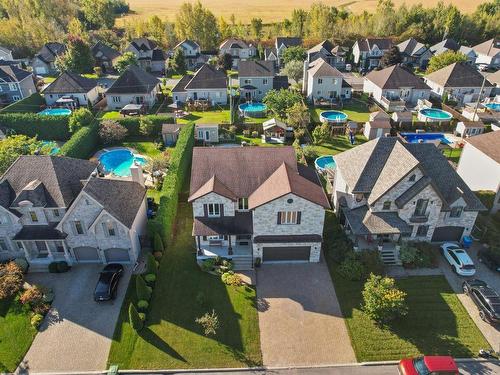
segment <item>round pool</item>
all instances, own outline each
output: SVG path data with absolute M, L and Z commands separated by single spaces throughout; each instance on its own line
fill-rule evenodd
M 324 111 L 320 113 L 320 118 L 321 122 L 325 122 L 338 123 L 345 122 L 349 116 L 345 113 L 340 111 L 331 110 L 329 111 Z
M 59 116 L 67 116 L 71 115 L 72 111 L 70 109 L 64 108 L 49 108 L 37 113 L 40 115 L 44 115 Z
M 483 105 L 485 106 L 485 107 L 491 110 L 496 112 L 500 112 L 500 103 L 488 103 Z
M 247 117 L 263 117 L 267 109 L 267 107 L 265 104 L 257 102 L 250 102 L 248 103 L 240 104 L 238 108 L 243 115 Z
M 453 119 L 453 117 L 450 113 L 440 109 L 432 108 L 423 108 L 425 109 L 421 109 L 418 113 L 418 119 L 421 121 L 448 121 L 452 119 Z
M 335 169 L 336 165 L 334 158 L 330 155 L 319 156 L 315 161 L 316 170 L 323 171 L 327 169 Z
M 133 164 L 135 162 L 143 166 L 146 162 L 146 159 L 141 156 L 133 154 L 130 150 L 126 149 L 117 149 L 104 152 L 99 158 L 100 163 L 106 173 L 111 173 L 117 176 L 124 177 L 131 175 L 130 168 Z

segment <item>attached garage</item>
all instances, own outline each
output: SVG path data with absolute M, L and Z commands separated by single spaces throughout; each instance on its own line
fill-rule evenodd
M 284 261 L 309 261 L 310 257 L 311 247 L 309 246 L 285 246 L 281 247 L 263 247 L 263 262 Z
M 77 247 L 73 248 L 73 252 L 77 261 L 80 262 L 101 262 L 100 258 L 99 257 L 98 250 L 97 248 L 86 246 L 88 247 Z
M 433 242 L 456 241 L 460 241 L 465 228 L 460 226 L 445 226 L 443 227 L 439 227 L 435 229 L 431 241 Z
M 108 263 L 126 263 L 130 262 L 129 251 L 128 249 L 120 248 L 111 248 L 103 251 L 106 259 L 107 264 Z

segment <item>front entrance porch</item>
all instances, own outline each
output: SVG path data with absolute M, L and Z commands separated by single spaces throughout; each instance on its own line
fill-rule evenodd
M 253 269 L 253 257 L 251 235 L 224 235 L 222 236 L 196 236 L 197 252 L 197 260 L 203 260 L 211 258 L 220 257 L 230 259 L 233 261 L 235 270 Z
M 353 242 L 355 251 L 371 250 L 375 250 L 379 251 L 381 260 L 387 265 L 401 265 L 401 262 L 399 258 L 399 252 L 400 248 L 399 243 L 400 234 L 393 234 L 389 235 L 385 234 L 373 235 L 356 235 L 352 234 L 348 236 Z
M 20 241 L 17 241 L 18 247 L 23 249 L 26 259 L 30 264 L 30 270 L 36 270 L 36 265 L 45 267 L 49 264 L 55 261 L 65 261 L 70 265 L 73 263 L 71 255 L 67 246 L 64 240 L 24 240 Z

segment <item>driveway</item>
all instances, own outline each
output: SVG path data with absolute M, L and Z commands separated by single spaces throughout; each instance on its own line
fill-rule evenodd
M 27 279 L 28 283 L 34 283 L 53 288 L 55 295 L 53 307 L 45 319 L 32 345 L 20 366 L 19 373 L 58 372 L 72 372 L 96 370 L 105 370 L 113 333 L 130 277 L 130 269 L 127 269 L 119 284 L 117 299 L 111 302 L 97 303 L 93 301 L 93 293 L 102 265 L 80 265 L 72 268 L 69 272 L 62 274 L 38 273 L 28 274 Z
M 337 363 L 348 363 L 356 361 L 345 324 L 330 276 L 326 264 L 324 262 L 315 264 L 303 263 L 262 265 L 257 272 L 257 290 L 259 323 L 264 366 L 294 366 L 325 365 Z
M 441 254 L 440 256 L 440 267 L 442 270 L 449 283 L 476 324 L 492 347 L 496 351 L 500 351 L 500 331 L 496 328 L 485 322 L 480 319 L 477 307 L 471 299 L 471 298 L 463 294 L 462 285 L 463 281 L 467 278 L 457 275 L 451 271 L 450 266 Z M 488 283 L 493 288 L 500 293 L 500 275 L 488 269 L 488 268 L 478 261 L 477 254 L 482 245 L 476 243 L 472 248 L 467 251 L 471 257 L 476 267 L 476 274 L 474 278 L 480 279 Z

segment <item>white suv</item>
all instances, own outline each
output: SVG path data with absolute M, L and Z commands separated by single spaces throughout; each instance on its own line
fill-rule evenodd
M 447 242 L 440 246 L 442 254 L 449 263 L 453 271 L 462 276 L 472 276 L 475 274 L 476 270 L 472 260 L 465 250 L 455 243 Z

